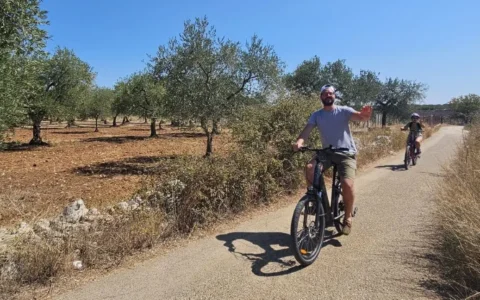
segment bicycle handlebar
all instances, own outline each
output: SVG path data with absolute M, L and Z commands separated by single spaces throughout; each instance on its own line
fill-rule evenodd
M 306 147 L 303 147 L 299 148 L 299 151 L 302 152 L 310 151 L 315 152 L 324 152 L 328 151 L 337 152 L 350 151 L 350 149 L 346 148 L 335 148 L 331 146 L 321 149 L 318 149 Z

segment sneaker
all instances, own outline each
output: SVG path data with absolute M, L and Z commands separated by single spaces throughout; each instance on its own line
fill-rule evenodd
M 349 235 L 351 233 L 352 225 L 352 221 L 350 220 L 351 221 L 344 220 L 343 224 L 342 233 L 342 234 L 347 235 Z

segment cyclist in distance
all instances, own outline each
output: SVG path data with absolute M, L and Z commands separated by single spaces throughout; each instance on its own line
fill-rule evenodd
M 407 139 L 408 142 L 410 135 L 414 135 L 417 152 L 416 154 L 419 155 L 421 154 L 420 144 L 423 139 L 422 134 L 423 130 L 423 126 L 420 121 L 420 117 L 418 113 L 413 113 L 411 116 L 411 122 L 407 123 L 404 127 L 401 128 L 402 131 L 410 130 L 409 136 Z
M 349 121 L 366 121 L 370 119 L 372 112 L 372 106 L 364 106 L 359 113 L 351 107 L 335 105 L 336 91 L 332 85 L 323 85 L 320 96 L 323 108 L 313 113 L 308 120 L 306 125 L 293 145 L 293 150 L 296 151 L 303 147 L 311 132 L 316 126 L 319 130 L 323 147 L 343 148 L 349 149 L 342 152 L 332 152 L 321 158 L 323 171 L 328 169 L 333 161 L 337 165 L 342 184 L 343 196 L 345 204 L 345 214 L 343 230 L 343 234 L 347 235 L 350 234 L 352 226 L 352 216 L 355 198 L 354 191 L 354 181 L 356 173 L 356 158 L 357 150 L 349 126 Z M 306 179 L 309 186 L 313 184 L 315 157 L 306 164 Z

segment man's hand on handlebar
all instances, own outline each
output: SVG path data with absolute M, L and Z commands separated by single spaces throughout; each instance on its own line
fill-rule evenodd
M 303 143 L 299 142 L 297 142 L 292 145 L 294 153 L 295 152 L 301 151 L 300 150 L 303 146 L 304 148 Z

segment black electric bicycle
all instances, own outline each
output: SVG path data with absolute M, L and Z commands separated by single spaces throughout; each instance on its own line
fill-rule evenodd
M 345 209 L 342 193 L 341 181 L 337 169 L 337 165 L 332 162 L 333 170 L 333 176 L 331 196 L 331 204 L 329 200 L 323 174 L 324 170 L 320 170 L 321 158 L 322 153 L 342 152 L 349 149 L 328 147 L 323 149 L 311 149 L 307 147 L 300 148 L 300 152 L 311 151 L 317 153 L 315 161 L 314 172 L 314 182 L 313 186 L 308 188 L 306 194 L 300 199 L 295 208 L 291 223 L 292 250 L 297 261 L 302 265 L 306 266 L 311 264 L 315 261 L 319 254 L 324 240 L 325 228 L 330 227 L 334 225 L 339 234 L 342 233 Z M 353 217 L 358 212 L 356 207 L 352 212 Z

